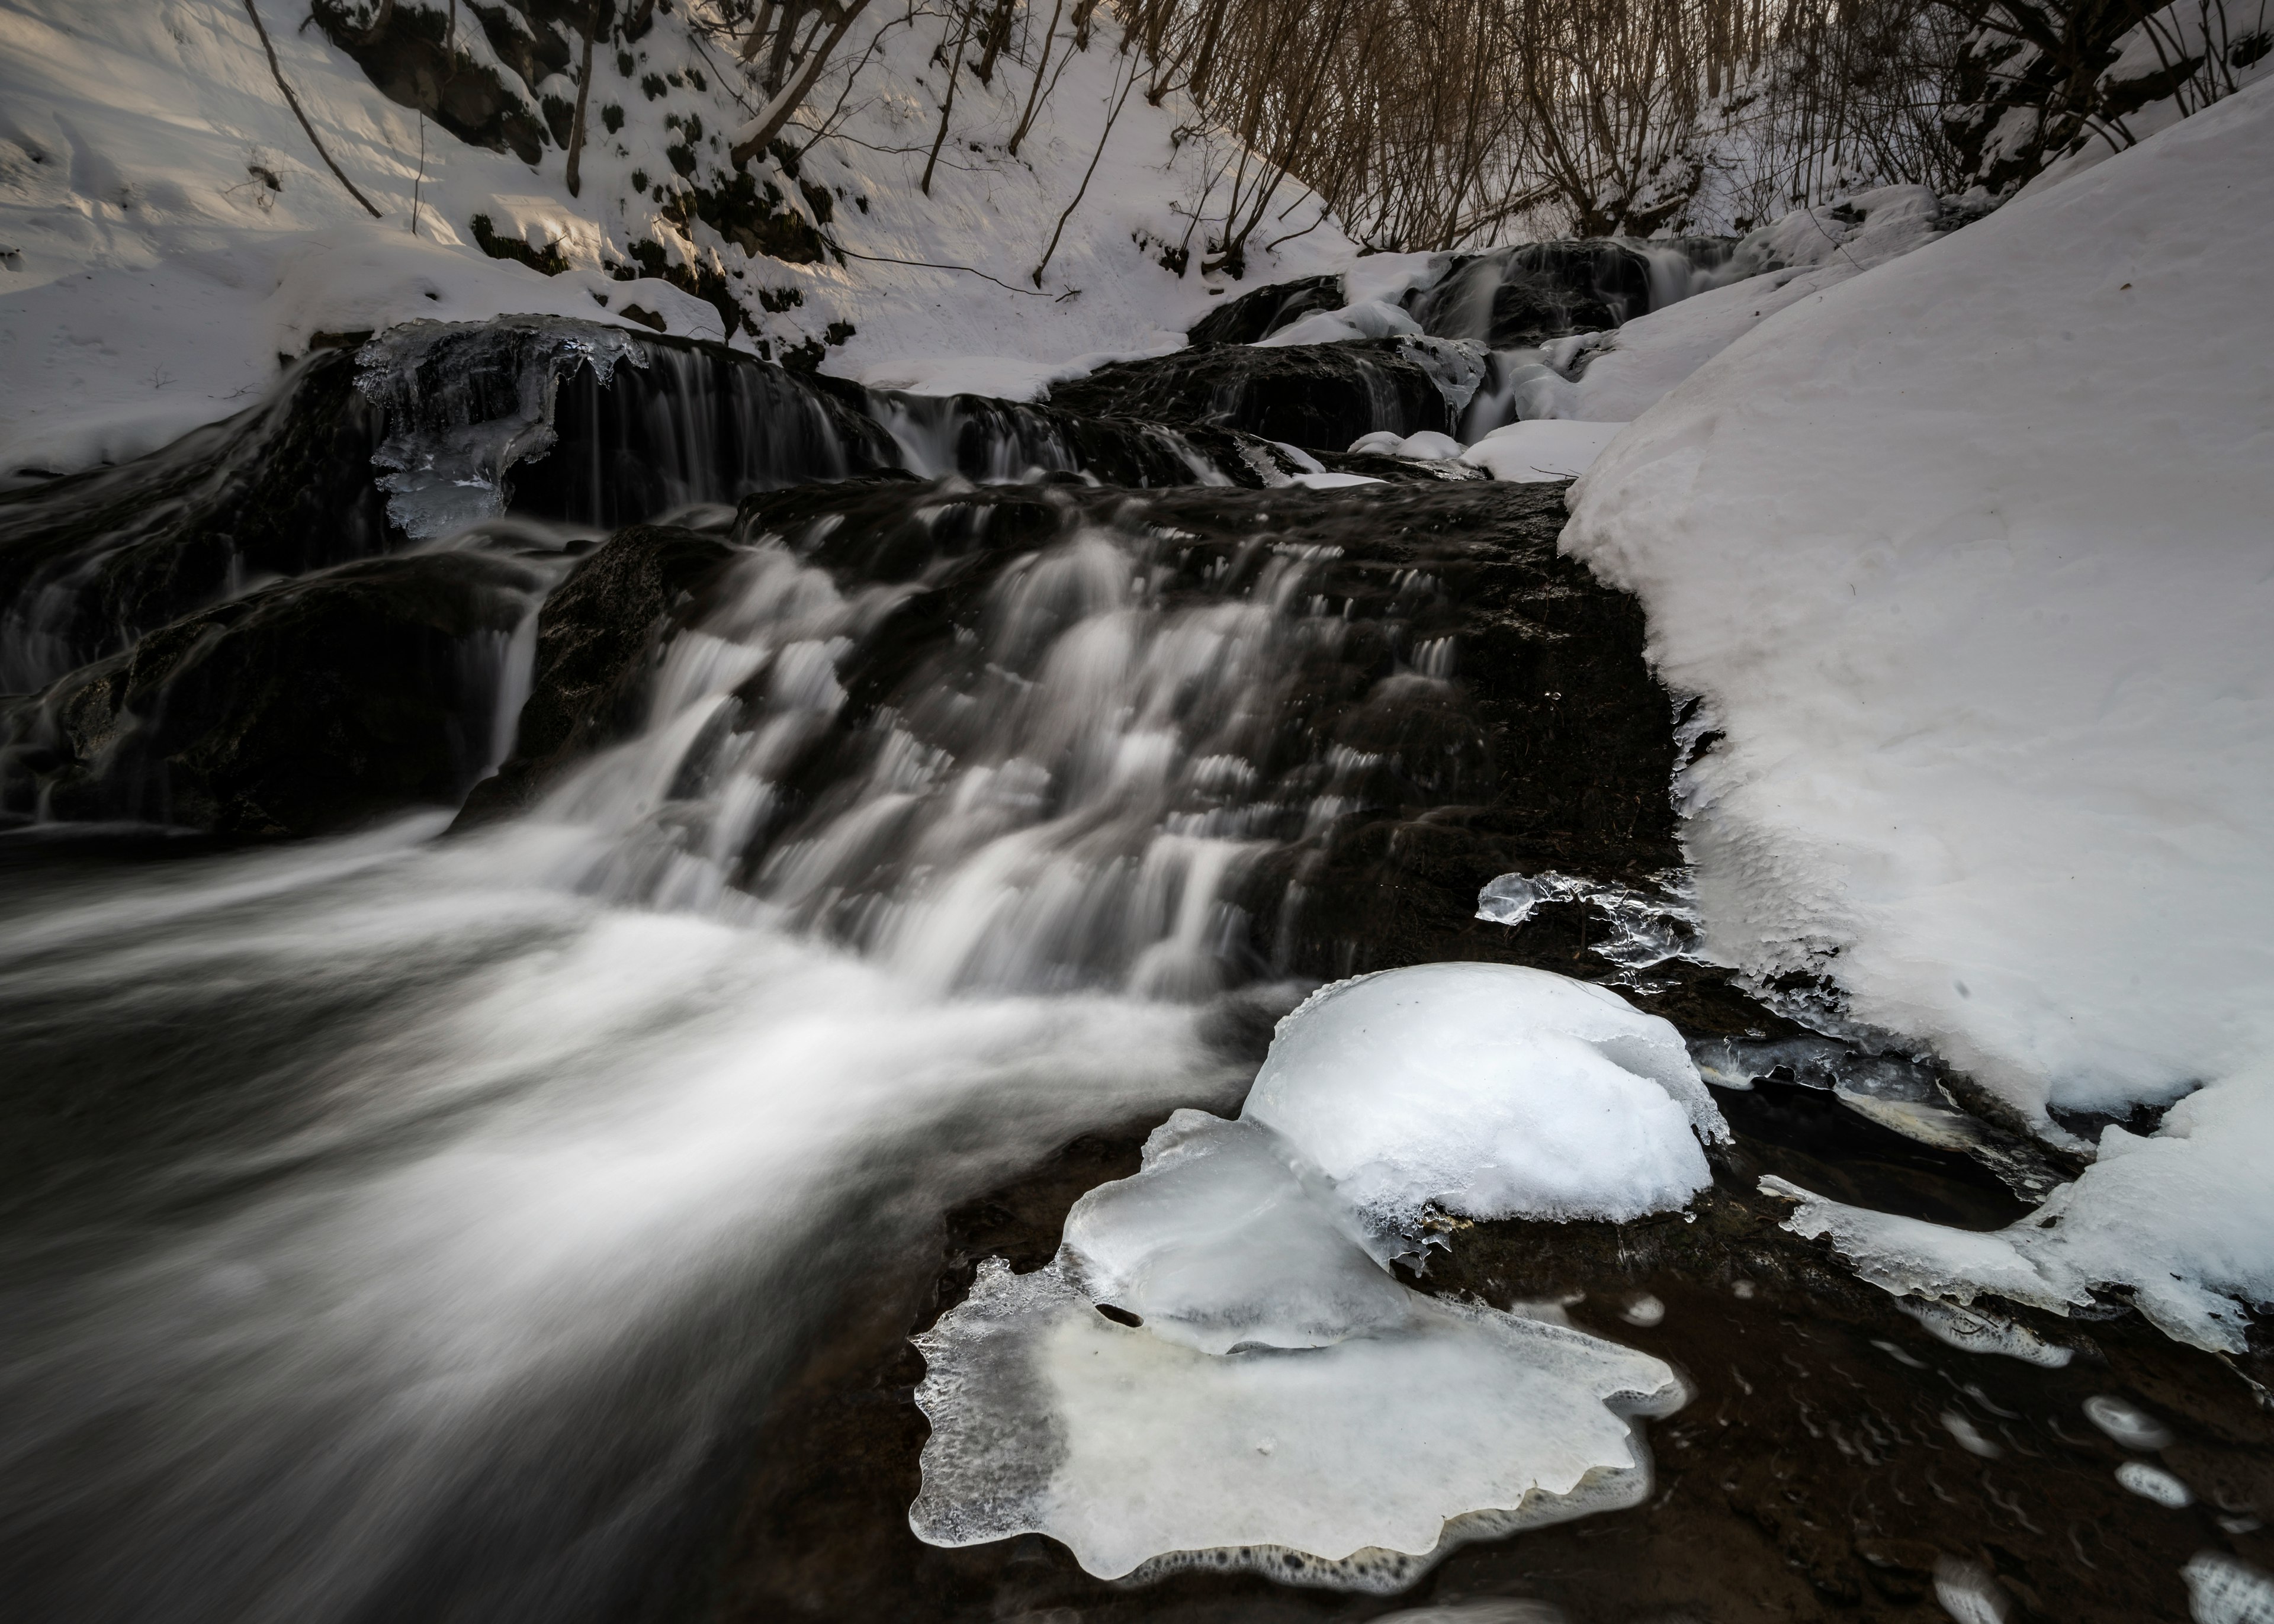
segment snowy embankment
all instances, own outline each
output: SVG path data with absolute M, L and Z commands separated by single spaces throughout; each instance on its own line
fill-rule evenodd
M 1856 1020 L 1928 1041 L 2050 1137 L 2067 1133 L 2048 1111 L 2125 1116 L 2135 1105 L 2172 1108 L 2151 1133 L 2102 1127 L 2096 1164 L 2032 1219 L 1996 1240 L 1998 1290 L 2059 1303 L 2087 1284 L 2121 1285 L 2172 1333 L 2211 1347 L 2239 1345 L 2237 1299 L 2274 1296 L 2274 396 L 2263 278 L 2274 244 L 2274 85 L 2260 85 L 1941 242 L 1815 296 L 1706 365 L 1614 443 L 1575 490 L 1565 546 L 1643 598 L 1663 680 L 1703 697 L 1719 740 L 1683 781 L 1712 946 L 1753 974 L 1828 976 Z M 1944 1230 L 1806 1212 L 1881 1274 L 1963 1290 L 1988 1278 Z
M 242 0 L 87 6 L 72 0 L 8 0 L 0 6 L 0 369 L 13 386 L 0 405 L 0 477 L 124 460 L 245 407 L 321 335 L 368 331 L 407 320 L 533 313 L 630 321 L 771 353 L 828 351 L 825 368 L 883 385 L 1030 395 L 1072 357 L 1172 348 L 1224 287 L 1159 263 L 1188 232 L 1180 207 L 1224 152 L 1185 107 L 1121 93 L 1130 66 L 1103 17 L 1082 51 L 1058 39 L 1052 88 L 1015 158 L 1005 150 L 1033 84 L 1033 65 L 1005 56 L 985 86 L 966 65 L 930 192 L 921 187 L 945 79 L 931 58 L 951 19 L 872 11 L 840 49 L 841 64 L 865 64 L 840 107 L 841 67 L 826 73 L 787 139 L 803 146 L 824 118 L 835 120 L 791 174 L 766 155 L 752 162 L 753 197 L 772 192 L 785 260 L 720 235 L 695 199 L 723 199 L 741 182 L 726 147 L 763 98 L 731 51 L 670 6 L 638 38 L 596 42 L 579 195 L 570 195 L 560 140 L 535 146 L 536 162 L 468 143 L 386 94 L 305 13 L 258 0 L 281 69 L 338 168 L 378 212 L 376 218 L 335 177 L 284 101 Z M 574 102 L 574 67 L 527 82 L 495 53 L 471 11 L 432 0 L 401 0 L 395 11 L 453 38 L 469 74 L 529 109 Z M 1301 275 L 1352 251 L 1331 222 L 1253 261 L 1250 276 Z M 1032 277 L 1060 214 L 1081 193 L 1038 288 Z M 1047 4 L 1028 19 L 1037 41 L 1051 15 Z

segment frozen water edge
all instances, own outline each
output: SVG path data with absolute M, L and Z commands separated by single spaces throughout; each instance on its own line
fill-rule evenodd
M 1321 990 L 1284 1019 L 1239 1120 L 1182 1109 L 1148 1139 L 1141 1172 L 1093 1190 L 1073 1206 L 1054 1261 L 1028 1276 L 990 1259 L 968 1298 L 915 1341 L 929 1367 L 915 1398 L 933 1425 L 910 1527 L 930 1543 L 960 1546 L 1036 1531 L 1058 1538 L 1101 1578 L 1150 1577 L 1185 1568 L 1251 1568 L 1284 1581 L 1382 1592 L 1403 1588 L 1453 1545 L 1639 1501 L 1649 1492 L 1650 1464 L 1631 1418 L 1678 1409 L 1687 1395 L 1669 1365 L 1556 1322 L 1421 1295 L 1395 1279 L 1389 1260 L 1418 1251 L 1434 1214 L 1627 1217 L 1683 1204 L 1711 1179 L 1697 1140 L 1728 1135 L 1673 1028 L 1597 987 L 1512 966 L 1439 964 L 1363 976 Z
M 1209 1356 L 1105 1318 L 1058 1262 L 1021 1276 L 998 1258 L 983 1263 L 971 1297 L 915 1342 L 929 1366 L 915 1399 L 933 1425 L 910 1527 L 930 1544 L 960 1547 L 1036 1531 L 1065 1542 L 1085 1569 L 1102 1577 L 1148 1579 L 1187 1568 L 1246 1568 L 1287 1582 L 1386 1593 L 1404 1588 L 1457 1544 L 1638 1503 L 1650 1492 L 1650 1457 L 1629 1417 L 1672 1413 L 1687 1395 L 1669 1365 L 1578 1332 L 1467 1304 L 1413 1297 L 1413 1323 L 1397 1335 L 1354 1337 L 1327 1347 Z

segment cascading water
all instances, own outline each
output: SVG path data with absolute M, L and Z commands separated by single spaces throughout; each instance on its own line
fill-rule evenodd
M 616 327 L 546 317 L 508 317 L 480 324 L 409 323 L 350 350 L 320 351 L 293 365 L 262 403 L 134 463 L 0 492 L 0 694 L 32 692 L 190 611 L 237 598 L 279 578 L 434 543 L 508 513 L 593 531 L 794 485 L 896 470 L 1000 481 L 1055 472 L 1128 485 L 1281 484 L 1294 468 L 1264 442 L 1228 432 L 1184 432 L 1156 424 L 1079 419 L 1063 412 L 970 396 L 911 396 L 803 376 L 719 346 L 667 341 Z
M 43 1176 L 6 1203 L 4 1540 L 20 1616 L 79 1620 L 609 1617 L 634 1612 L 697 1523 L 704 1476 L 764 1384 L 860 1279 L 955 1192 L 1085 1128 L 1231 1096 L 1245 1072 L 1204 1040 L 1209 1002 L 1264 974 L 1232 898 L 1244 863 L 1314 833 L 1363 793 L 1380 761 L 1314 736 L 1307 697 L 1355 630 L 1309 579 L 1335 553 L 1256 525 L 1239 545 L 1207 544 L 1147 518 L 1141 498 L 1028 487 L 987 493 L 953 481 L 881 492 L 927 545 L 890 553 L 832 519 L 748 532 L 697 613 L 667 642 L 636 734 L 567 776 L 526 819 L 434 845 L 428 819 L 324 846 L 147 866 L 31 833 L 50 859 L 6 899 L 0 1034 L 19 1070 L 19 1139 Z M 1397 661 L 1379 680 L 1395 696 L 1447 686 Z M 1416 576 L 1387 628 L 1434 600 Z M 1419 667 L 1446 669 L 1442 642 L 1412 650 Z

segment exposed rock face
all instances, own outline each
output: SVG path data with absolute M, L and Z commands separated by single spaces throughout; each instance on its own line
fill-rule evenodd
M 562 8 L 515 0 L 468 6 L 468 22 L 478 20 L 492 47 L 523 81 L 517 86 L 472 57 L 463 47 L 447 53 L 433 11 L 367 0 L 317 0 L 312 15 L 331 41 L 356 61 L 382 94 L 399 104 L 422 112 L 462 140 L 537 163 L 548 140 L 565 145 L 567 130 L 553 131 L 534 87 L 546 76 L 574 68 L 568 40 L 575 35 L 550 13 Z
M 370 460 L 380 437 L 379 416 L 355 387 L 356 368 L 349 350 L 317 352 L 263 404 L 135 461 L 0 494 L 0 691 L 29 692 L 81 664 L 125 648 L 138 636 L 235 589 L 239 583 L 304 573 L 384 550 L 389 530 Z
M 496 774 L 475 787 L 457 826 L 474 825 L 522 810 L 562 768 L 633 731 L 640 718 L 654 650 L 669 632 L 673 613 L 697 598 L 703 588 L 737 553 L 722 535 L 664 526 L 637 526 L 621 532 L 581 560 L 540 610 L 531 693 L 520 714 L 513 753 Z
M 1639 252 L 1622 243 L 1605 240 L 1534 243 L 1457 261 L 1438 283 L 1412 301 L 1412 312 L 1427 332 L 1440 336 L 1481 339 L 1495 349 L 1536 344 L 1570 333 L 1610 328 L 1652 308 L 1650 263 Z
M 1404 435 L 1426 430 L 1452 432 L 1456 417 L 1430 371 L 1412 358 L 1410 341 L 1383 340 L 1259 349 L 1225 343 L 1111 366 L 1052 388 L 1050 404 L 1076 413 L 1234 429 L 1304 447 L 1339 451 L 1367 433 L 1386 429 Z
M 757 492 L 895 469 L 995 480 L 1079 469 L 1115 485 L 1265 484 L 1293 467 L 1269 446 L 1224 429 L 1084 418 L 1065 410 L 973 397 L 907 397 L 792 372 L 719 346 L 665 338 L 602 323 L 509 317 L 481 324 L 409 324 L 368 343 L 318 352 L 286 373 L 267 401 L 131 463 L 0 492 L 0 692 L 29 693 L 179 617 L 271 580 L 380 554 L 503 513 L 614 529 L 697 503 L 731 503 Z
M 1548 868 L 1633 880 L 1682 861 L 1667 787 L 1674 764 L 1673 709 L 1646 669 L 1640 608 L 1557 553 L 1562 487 L 1433 480 L 1323 492 L 1190 487 L 1142 492 L 1074 484 L 982 487 L 880 478 L 802 486 L 747 500 L 731 538 L 648 525 L 621 532 L 581 562 L 541 612 L 533 682 L 514 758 L 469 803 L 470 822 L 525 805 L 565 770 L 638 726 L 664 647 L 714 606 L 714 589 L 744 547 L 772 536 L 841 583 L 912 585 L 836 667 L 848 702 L 776 779 L 787 822 L 759 841 L 794 838 L 800 808 L 822 808 L 868 774 L 875 718 L 921 706 L 957 657 L 959 628 L 986 614 L 992 586 L 1040 549 L 1082 527 L 1130 527 L 1177 538 L 1170 602 L 1208 602 L 1222 573 L 1273 546 L 1326 550 L 1304 584 L 1343 629 L 1293 671 L 1286 733 L 1254 765 L 1298 802 L 1328 788 L 1314 757 L 1334 759 L 1338 813 L 1276 847 L 1246 871 L 1234 898 L 1248 924 L 1245 955 L 1257 972 L 1325 976 L 1437 959 L 1547 964 L 1570 973 L 1588 927 L 1583 905 L 1551 905 L 1522 933 L 1474 920 L 1477 889 L 1497 874 Z M 1730 1015 L 1725 976 L 1699 966 L 1669 971 L 1664 1006 L 1716 1030 L 1759 1019 Z
M 454 805 L 493 759 L 512 634 L 534 605 L 544 577 L 530 564 L 476 553 L 440 553 L 351 563 L 194 613 L 143 637 L 132 650 L 81 668 L 12 709 L 0 773 L 9 811 L 75 820 L 128 819 L 198 828 L 237 838 L 311 835 L 337 831 L 414 805 Z
M 1187 339 L 1193 346 L 1253 343 L 1314 311 L 1339 309 L 1347 302 L 1340 274 L 1328 274 L 1264 286 L 1239 296 L 1213 310 L 1188 331 Z

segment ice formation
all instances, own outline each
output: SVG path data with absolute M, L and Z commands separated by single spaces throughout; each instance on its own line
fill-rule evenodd
M 2065 1368 L 2074 1357 L 2074 1349 L 2049 1342 L 2019 1322 L 1984 1311 L 1957 1307 L 1938 1300 L 1906 1299 L 1897 1305 L 1943 1343 L 1966 1352 L 1997 1354 L 2047 1368 Z
M 2274 247 L 2274 83 L 2261 82 L 2085 172 L 1794 306 L 1706 364 L 1634 424 L 1577 486 L 1562 546 L 1643 599 L 1662 680 L 1706 701 L 1725 737 L 1687 770 L 1682 788 L 1710 951 L 1764 980 L 1797 972 L 1835 981 L 1855 1019 L 1928 1046 L 2055 1138 L 2049 1111 L 2172 1107 L 2152 1135 L 2105 1129 L 2092 1164 L 2037 1217 L 1995 1237 L 1903 1237 L 1951 1278 L 2066 1303 L 2090 1286 L 2121 1285 L 2165 1329 L 2210 1348 L 2240 1346 L 2239 1301 L 2274 1301 L 2274 939 L 2265 929 L 2274 896 L 2274 655 L 2265 515 L 2274 502 L 2274 403 L 2262 356 L 2233 337 L 2263 321 L 2260 269 Z
M 2097 1394 L 2084 1401 L 2083 1408 L 2089 1419 L 2112 1440 L 2126 1448 L 2144 1452 L 2163 1449 L 2173 1441 L 2172 1434 L 2161 1422 L 2118 1396 Z
M 1411 1297 L 1411 1319 L 1394 1335 L 1355 1335 L 1323 1347 L 1212 1355 L 1104 1317 L 1059 1262 L 1025 1276 L 990 1259 L 968 1299 L 916 1342 L 929 1367 L 915 1396 L 933 1425 L 910 1525 L 930 1543 L 963 1546 L 1037 1530 L 1065 1543 L 1086 1569 L 1104 1578 L 1186 1566 L 1251 1567 L 1287 1580 L 1389 1591 L 1409 1583 L 1442 1546 L 1638 1501 L 1649 1492 L 1647 1456 L 1625 1417 L 1671 1410 L 1682 1391 L 1667 1365 L 1583 1334 L 1473 1304 Z
M 1358 1208 L 1394 1222 L 1408 1222 L 1431 1203 L 1463 1216 L 1628 1219 L 1683 1203 L 1711 1178 L 1698 1139 L 1726 1140 L 1729 1134 L 1673 1026 L 1591 984 L 1517 966 L 1457 963 L 1423 966 L 1356 978 L 1321 989 L 1284 1022 L 1242 1113 L 1284 1136 Z
M 1038 1530 L 1065 1542 L 1088 1571 L 1109 1578 L 1187 1566 L 1252 1567 L 1292 1582 L 1392 1590 L 1459 1541 L 1636 1502 L 1649 1490 L 1648 1460 L 1630 1418 L 1678 1406 L 1683 1389 L 1668 1365 L 1537 1314 L 1428 1297 L 1398 1282 L 1387 1260 L 1418 1247 L 1431 1204 L 1472 1214 L 1629 1215 L 1685 1201 L 1708 1177 L 1697 1138 L 1728 1135 L 1672 1028 L 1600 989 L 1541 972 L 1486 965 L 1430 965 L 1363 977 L 1323 989 L 1285 1019 L 1239 1119 L 1179 1110 L 1148 1139 L 1141 1171 L 1077 1201 L 1053 1262 L 1026 1276 L 990 1259 L 969 1297 L 915 1341 L 929 1367 L 916 1398 L 933 1425 L 910 1525 L 930 1543 L 959 1546 Z M 1655 1324 L 1663 1305 L 1642 1297 L 1629 1318 Z
M 1655 876 L 1651 891 L 1609 881 L 1595 881 L 1547 870 L 1529 876 L 1508 873 L 1487 883 L 1480 891 L 1475 918 L 1511 926 L 1524 924 L 1542 902 L 1583 902 L 1600 913 L 1604 929 L 1591 940 L 1590 951 L 1619 968 L 1612 984 L 1630 984 L 1628 979 L 1673 959 L 1694 957 L 1698 944 L 1698 920 L 1686 873 L 1675 869 Z
M 1207 1353 L 1222 1354 L 1238 1347 L 1308 1348 L 1397 1328 L 1411 1321 L 1415 1297 L 1386 1272 L 1368 1249 L 1364 1229 L 1269 1130 L 1187 1109 L 1176 1113 L 1148 1139 L 1141 1173 L 1092 1191 L 1074 1205 L 1065 1227 L 1063 1257 L 1092 1298 L 1135 1314 L 1157 1335 Z
M 2190 1613 L 2197 1624 L 2274 1624 L 2274 1577 L 2246 1562 L 2221 1552 L 2205 1551 L 2189 1560 L 2180 1572 L 2189 1595 Z

